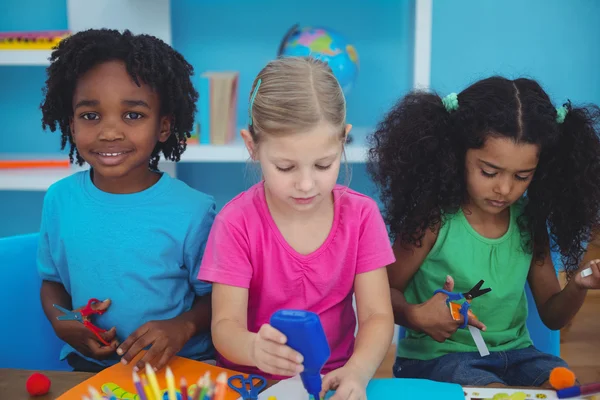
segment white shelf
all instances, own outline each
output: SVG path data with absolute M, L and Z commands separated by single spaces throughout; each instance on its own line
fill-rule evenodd
M 187 149 L 181 157 L 180 163 L 207 162 L 214 162 L 218 163 L 223 162 L 244 162 L 249 161 L 249 155 L 245 147 L 241 145 L 234 144 L 232 145 L 212 146 L 208 145 L 188 145 Z M 346 160 L 350 163 L 361 163 L 365 162 L 368 148 L 364 146 L 348 145 L 346 148 Z
M 46 168 L 12 169 L 0 170 L 0 191 L 44 191 L 55 182 L 81 170 L 89 169 L 89 166 L 85 165 L 81 167 L 75 165 L 68 168 Z M 205 145 L 189 145 L 178 163 L 195 163 L 208 162 L 223 163 L 228 162 L 241 163 L 249 161 L 249 155 L 240 138 L 232 144 L 219 146 Z M 346 163 L 365 163 L 368 149 L 365 145 L 366 136 L 371 130 L 366 128 L 356 128 L 352 130 L 354 142 L 346 146 Z M 25 159 L 54 159 L 67 158 L 65 154 L 60 155 L 54 154 L 16 154 L 0 153 L 0 159 L 20 158 Z M 161 159 L 159 169 L 175 177 L 175 163 Z
M 0 66 L 45 66 L 49 65 L 49 58 L 51 54 L 51 50 L 0 50 Z
M 249 154 L 238 134 L 237 139 L 232 144 L 224 145 L 206 145 L 188 144 L 185 152 L 181 157 L 180 163 L 203 162 L 244 162 L 249 161 Z M 354 140 L 352 143 L 346 146 L 346 160 L 350 163 L 365 163 L 368 149 L 365 145 L 365 139 L 373 130 L 369 128 L 358 127 L 352 129 L 351 134 Z M 238 128 L 236 132 L 240 132 Z
M 70 167 L 72 168 L 45 168 L 10 170 L 0 170 L 0 190 L 9 191 L 46 191 L 50 185 L 72 174 L 85 168 Z

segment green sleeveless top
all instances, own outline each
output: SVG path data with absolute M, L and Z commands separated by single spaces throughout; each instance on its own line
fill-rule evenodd
M 467 292 L 481 279 L 485 280 L 482 288 L 491 287 L 492 291 L 474 299 L 471 304 L 471 311 L 488 327 L 482 336 L 490 351 L 503 351 L 528 347 L 532 344 L 526 325 L 527 313 L 527 300 L 524 288 L 533 256 L 524 252 L 521 243 L 521 237 L 517 222 L 521 209 L 518 205 L 512 205 L 510 211 L 510 221 L 508 230 L 502 237 L 495 239 L 486 238 L 477 233 L 469 223 L 461 210 L 447 219 L 441 228 L 435 244 L 420 268 L 411 280 L 404 293 L 408 302 L 412 304 L 422 303 L 431 298 L 435 290 L 443 287 L 447 275 L 451 275 L 455 282 L 454 292 Z M 460 329 L 443 343 L 437 342 L 426 334 L 408 330 L 404 339 L 399 340 L 397 355 L 404 358 L 427 360 L 455 352 L 477 352 L 476 346 L 468 329 Z

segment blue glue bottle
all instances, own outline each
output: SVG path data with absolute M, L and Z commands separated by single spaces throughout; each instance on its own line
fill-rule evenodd
M 315 400 L 319 400 L 319 395 L 322 388 L 321 370 L 325 363 L 330 358 L 330 349 L 320 319 L 317 314 L 309 311 L 284 309 L 276 311 L 271 317 L 270 321 L 270 325 L 284 334 L 287 338 L 286 346 L 287 345 L 301 354 L 304 359 L 303 365 L 305 369 L 300 374 L 304 386 L 307 391 Z

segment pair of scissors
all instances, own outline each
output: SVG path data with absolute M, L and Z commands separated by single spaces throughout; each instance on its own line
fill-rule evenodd
M 83 324 L 88 329 L 94 333 L 95 335 L 104 345 L 109 346 L 110 344 L 102 337 L 102 333 L 107 331 L 92 324 L 89 319 L 91 315 L 95 314 L 102 315 L 107 310 L 94 310 L 91 305 L 101 302 L 97 299 L 93 298 L 88 301 L 87 305 L 79 310 L 68 310 L 61 306 L 56 304 L 52 305 L 64 314 L 57 317 L 57 319 L 62 321 L 71 320 L 77 321 Z
M 242 374 L 231 376 L 228 380 L 228 386 L 232 389 L 239 393 L 243 400 L 257 400 L 260 392 L 265 388 L 266 384 L 266 379 L 260 375 L 250 374 L 246 379 Z M 259 382 L 255 383 L 255 380 Z
M 484 282 L 484 280 L 480 280 L 476 285 L 467 292 L 459 293 L 450 292 L 442 289 L 438 289 L 433 294 L 442 293 L 447 295 L 446 304 L 449 306 L 451 314 L 454 320 L 460 320 L 460 315 L 463 315 L 463 322 L 460 328 L 463 329 L 467 327 L 469 316 L 477 317 L 469 310 L 471 300 L 491 291 L 491 288 L 480 289 Z M 461 304 L 453 303 L 453 301 L 457 301 L 463 299 L 467 300 Z

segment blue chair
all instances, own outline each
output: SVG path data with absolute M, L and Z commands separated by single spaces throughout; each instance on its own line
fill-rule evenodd
M 551 330 L 545 326 L 541 320 L 530 289 L 527 283 L 525 287 L 528 305 L 528 311 L 527 326 L 534 345 L 538 350 L 560 357 L 560 330 Z M 398 340 L 402 340 L 406 336 L 406 331 L 404 327 L 399 327 Z
M 0 282 L 0 304 L 2 304 L 2 329 L 0 329 L 0 368 L 13 368 L 37 370 L 72 370 L 66 362 L 59 360 L 59 353 L 64 343 L 57 338 L 41 307 L 40 296 L 41 279 L 37 273 L 36 262 L 36 256 L 39 233 L 0 238 L 0 272 L 3 279 Z

